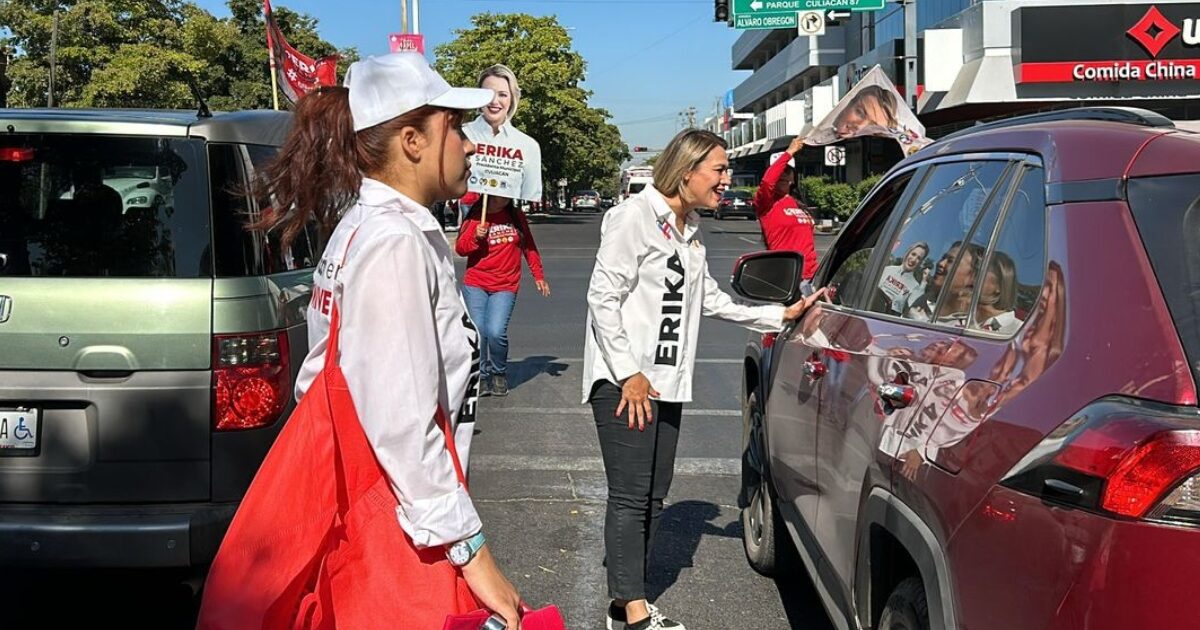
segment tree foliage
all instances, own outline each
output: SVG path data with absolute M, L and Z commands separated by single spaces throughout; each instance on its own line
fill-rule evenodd
M 556 180 L 566 179 L 570 190 L 594 188 L 618 172 L 621 163 L 629 157 L 628 149 L 606 110 L 589 106 L 587 101 L 593 93 L 580 86 L 585 77 L 586 63 L 582 56 L 573 50 L 571 37 L 554 16 L 540 17 L 517 13 L 507 14 L 482 13 L 472 17 L 471 28 L 456 30 L 456 39 L 435 48 L 435 68 L 453 85 L 474 85 L 480 72 L 493 64 L 504 63 L 517 75 L 521 91 L 521 101 L 513 124 L 540 142 L 547 193 L 552 194 Z
M 271 87 L 261 0 L 227 0 L 232 16 L 219 19 L 188 0 L 0 0 L 0 23 L 9 29 L 7 44 L 17 51 L 7 68 L 9 107 L 46 106 L 48 93 L 51 40 L 55 11 L 58 15 L 57 67 L 54 100 L 57 106 L 76 107 L 190 108 L 196 105 L 189 83 L 193 81 L 212 109 L 246 109 L 271 107 Z M 354 49 L 339 50 L 318 36 L 316 19 L 276 6 L 273 11 L 290 44 L 313 58 L 336 53 L 343 55 L 342 68 L 358 56 Z

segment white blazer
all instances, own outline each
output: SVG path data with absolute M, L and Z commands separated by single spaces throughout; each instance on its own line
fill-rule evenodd
M 608 211 L 602 221 L 600 246 L 588 291 L 588 314 L 584 353 L 583 402 L 587 402 L 594 383 L 603 379 L 618 384 L 641 371 L 664 402 L 691 402 L 692 381 L 701 315 L 729 321 L 760 332 L 780 331 L 785 308 L 780 305 L 750 305 L 733 301 L 710 275 L 696 212 L 689 213 L 683 234 L 676 229 L 673 212 L 661 193 L 651 186 Z

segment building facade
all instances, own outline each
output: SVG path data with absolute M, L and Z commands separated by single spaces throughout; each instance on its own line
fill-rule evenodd
M 971 0 L 917 0 L 918 114 L 931 137 L 937 137 L 979 121 L 1047 109 L 1087 105 L 1120 105 L 1147 108 L 1181 121 L 1200 119 L 1200 3 L 1183 1 Z M 892 2 L 882 11 L 854 13 L 829 24 L 823 36 L 800 36 L 793 29 L 744 31 L 732 48 L 732 67 L 753 71 L 725 100 L 726 109 L 705 122 L 710 128 L 723 134 L 729 143 L 737 183 L 750 183 L 765 170 L 769 157 L 786 146 L 793 136 L 807 134 L 863 74 L 878 64 L 904 93 L 904 8 Z M 847 141 L 845 167 L 827 167 L 821 150 L 804 151 L 799 162 L 800 174 L 824 174 L 853 181 L 885 170 L 902 157 L 892 141 L 866 139 Z

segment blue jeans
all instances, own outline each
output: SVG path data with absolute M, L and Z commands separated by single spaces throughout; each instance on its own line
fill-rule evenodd
M 462 292 L 470 317 L 477 327 L 481 338 L 480 344 L 481 354 L 481 376 L 498 375 L 506 375 L 508 357 L 508 346 L 507 327 L 515 305 L 516 293 L 511 291 L 489 292 L 478 287 L 464 286 Z

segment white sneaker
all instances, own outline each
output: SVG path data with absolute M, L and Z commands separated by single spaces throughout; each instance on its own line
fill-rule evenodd
M 666 617 L 661 612 L 655 605 L 647 603 L 649 618 L 632 625 L 628 624 L 624 607 L 618 606 L 614 603 L 610 603 L 606 617 L 606 624 L 607 630 L 614 630 L 614 625 L 617 621 L 625 625 L 626 630 L 686 630 L 685 626 Z

